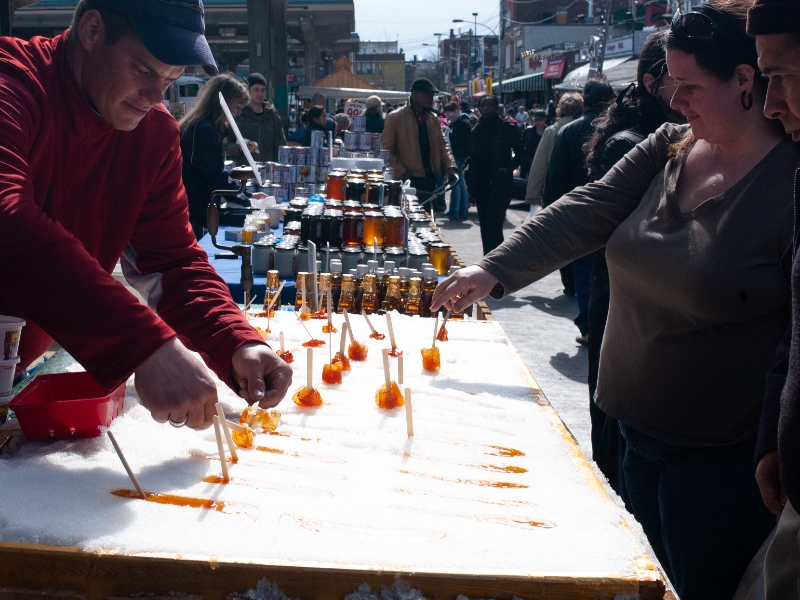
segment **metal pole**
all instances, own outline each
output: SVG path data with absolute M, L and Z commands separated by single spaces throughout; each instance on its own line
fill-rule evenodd
M 606 0 L 604 15 L 604 20 L 600 42 L 601 44 L 597 61 L 598 66 L 597 69 L 597 75 L 603 75 L 603 66 L 607 41 L 611 10 L 613 0 Z
M 502 87 L 504 71 L 504 59 L 505 49 L 504 45 L 505 27 L 504 0 L 500 0 L 500 19 L 498 35 L 498 96 L 502 99 Z

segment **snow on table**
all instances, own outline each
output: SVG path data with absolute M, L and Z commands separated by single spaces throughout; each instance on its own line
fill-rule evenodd
M 224 505 L 221 511 L 163 505 L 111 495 L 112 490 L 133 488 L 106 436 L 70 442 L 30 443 L 0 458 L 0 541 L 76 546 L 88 551 L 208 556 L 267 564 L 503 575 L 633 576 L 645 549 L 625 524 L 634 520 L 604 494 L 550 407 L 542 400 L 537 386 L 497 322 L 448 322 L 449 342 L 437 342 L 443 362 L 440 374 L 423 372 L 420 349 L 431 345 L 433 320 L 392 315 L 398 347 L 404 354 L 404 386 L 412 390 L 415 437 L 407 437 L 405 409 L 381 410 L 375 406 L 375 392 L 384 381 L 381 349 L 390 345 L 385 318 L 372 315 L 373 325 L 388 337 L 382 341 L 371 340 L 363 317 L 351 316 L 356 338 L 370 347 L 368 361 L 353 363 L 341 386 L 323 384 L 320 375 L 330 351 L 338 351 L 339 335 L 314 351 L 314 382 L 326 404 L 319 409 L 303 409 L 292 403 L 291 394 L 306 382 L 306 333 L 292 312 L 278 311 L 267 339 L 277 350 L 278 331 L 284 330 L 287 349 L 294 353 L 294 383 L 278 409 L 283 415 L 275 435 L 258 434 L 255 449 L 238 449 L 239 463 L 230 466 L 230 484 L 206 483 L 204 479 L 221 474 L 213 428 L 200 432 L 157 424 L 139 403 L 131 380 L 128 385 L 124 412 L 110 426 L 145 491 L 216 500 Z M 246 403 L 218 382 L 220 399 L 229 418 L 236 421 Z M 305 323 L 315 337 L 329 341 L 321 332 L 324 321 L 312 320 Z M 397 359 L 391 358 L 392 379 L 397 380 Z M 343 318 L 337 314 L 333 323 L 341 332 Z M 266 319 L 254 319 L 253 324 L 266 329 Z

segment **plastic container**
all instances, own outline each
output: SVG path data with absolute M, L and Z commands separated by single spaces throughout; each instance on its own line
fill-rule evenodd
M 121 384 L 115 391 L 108 393 L 86 372 L 43 375 L 33 381 L 9 403 L 9 407 L 14 411 L 24 434 L 30 441 L 95 437 L 101 435 L 100 426 L 109 426 L 111 422 L 120 412 L 124 404 L 125 384 Z
M 16 366 L 20 361 L 20 357 L 16 357 L 9 360 L 4 360 L 0 361 L 0 403 L 10 400 Z
M 20 337 L 22 328 L 27 323 L 22 319 L 15 317 L 0 315 L 0 341 L 2 341 L 2 355 L 0 355 L 0 359 L 7 361 L 16 358 L 18 350 Z

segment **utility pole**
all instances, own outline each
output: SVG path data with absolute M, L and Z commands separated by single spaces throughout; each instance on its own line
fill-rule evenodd
M 605 55 L 605 51 L 607 43 L 609 26 L 610 26 L 611 9 L 613 0 L 605 0 L 604 21 L 600 41 L 601 47 L 600 47 L 597 59 L 597 75 L 603 75 L 603 66 Z
M 502 87 L 504 71 L 504 63 L 505 47 L 504 43 L 505 33 L 505 13 L 504 0 L 500 0 L 500 6 L 499 11 L 500 19 L 498 33 L 498 96 L 502 97 Z
M 249 58 L 250 72 L 259 72 L 270 82 L 270 96 L 284 123 L 285 128 L 288 124 L 288 94 L 287 71 L 288 67 L 286 22 L 287 0 L 247 0 L 249 31 Z

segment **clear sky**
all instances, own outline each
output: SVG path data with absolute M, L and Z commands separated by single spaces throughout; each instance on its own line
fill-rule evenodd
M 466 32 L 474 26 L 473 11 L 478 13 L 477 35 L 495 35 L 499 24 L 499 0 L 460 0 L 456 2 L 443 2 L 439 0 L 354 0 L 356 30 L 362 41 L 399 41 L 399 47 L 403 49 L 409 61 L 415 54 L 423 58 L 435 60 L 437 39 L 434 33 L 441 33 L 446 37 L 452 27 L 458 33 L 458 24 L 452 23 L 452 19 L 463 19 L 463 31 Z M 431 44 L 431 47 L 422 46 L 423 43 Z

